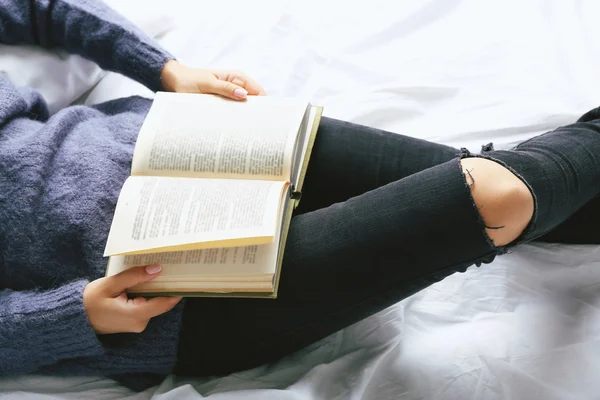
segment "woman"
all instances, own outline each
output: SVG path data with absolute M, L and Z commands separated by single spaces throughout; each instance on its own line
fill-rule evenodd
M 106 261 L 101 257 L 119 191 L 128 175 L 136 135 L 152 101 L 137 97 L 116 100 L 93 107 L 70 107 L 49 118 L 45 102 L 35 91 L 16 88 L 0 74 L 0 375 L 6 376 L 36 372 L 67 375 L 82 374 L 117 376 L 136 388 L 154 383 L 151 378 L 174 372 L 184 375 L 221 374 L 252 367 L 281 357 L 384 308 L 450 274 L 492 260 L 511 246 L 546 235 L 553 240 L 598 242 L 599 235 L 586 236 L 588 226 L 579 223 L 598 217 L 600 184 L 600 125 L 594 110 L 583 121 L 527 141 L 511 151 L 494 151 L 489 145 L 481 158 L 456 149 L 330 119 L 322 120 L 305 184 L 304 197 L 290 227 L 278 300 L 156 298 L 127 300 L 125 289 L 158 276 L 161 266 L 140 267 L 110 278 L 102 278 Z M 118 71 L 155 90 L 212 93 L 239 100 L 264 93 L 260 86 L 242 73 L 188 69 L 103 4 L 92 0 L 0 0 L 0 42 L 38 44 L 46 47 L 59 46 L 93 60 L 106 69 Z

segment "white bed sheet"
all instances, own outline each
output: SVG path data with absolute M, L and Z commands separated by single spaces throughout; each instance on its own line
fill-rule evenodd
M 304 96 L 325 107 L 326 115 L 477 151 L 481 145 L 491 141 L 503 149 L 574 119 L 600 102 L 600 25 L 600 4 L 595 0 L 506 0 L 498 3 L 473 0 L 338 1 L 236 1 L 208 3 L 191 0 L 169 0 L 170 13 L 179 27 L 160 40 L 183 61 L 199 66 L 241 69 L 261 82 L 270 95 Z M 182 381 L 170 376 L 161 386 L 136 395 L 105 378 L 52 379 L 33 376 L 0 381 L 0 399 L 218 399 L 486 399 L 600 399 L 600 247 L 591 246 L 528 245 L 487 265 L 450 277 L 396 305 L 275 364 L 217 379 Z M 151 95 L 139 85 L 110 73 L 86 99 L 91 103 L 131 94 Z

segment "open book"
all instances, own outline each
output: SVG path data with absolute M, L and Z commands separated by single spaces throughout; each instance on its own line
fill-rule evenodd
M 111 276 L 131 267 L 156 263 L 163 265 L 161 275 L 152 281 L 132 288 L 131 293 L 193 296 L 276 297 L 280 270 L 287 233 L 293 210 L 298 203 L 307 166 L 323 108 L 311 106 L 308 102 L 290 98 L 250 97 L 243 103 L 209 95 L 164 93 L 159 91 L 141 129 L 134 152 L 131 175 L 124 184 L 119 197 L 104 255 L 110 257 L 106 276 Z

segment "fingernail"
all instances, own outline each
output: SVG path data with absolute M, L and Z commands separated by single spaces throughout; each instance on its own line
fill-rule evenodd
M 150 265 L 145 268 L 146 273 L 150 274 L 151 275 L 155 274 L 161 271 L 161 266 L 159 265 Z
M 245 89 L 240 88 L 236 88 L 234 91 L 234 96 L 241 99 L 245 99 L 248 93 Z

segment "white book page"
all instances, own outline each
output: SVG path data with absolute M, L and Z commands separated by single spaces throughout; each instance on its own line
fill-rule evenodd
M 287 183 L 274 181 L 246 181 L 222 179 L 200 179 L 153 177 L 136 176 L 127 179 L 120 194 L 105 251 L 105 256 L 126 254 L 136 252 L 155 252 L 179 250 L 187 250 L 210 247 L 228 247 L 252 244 L 266 244 L 272 241 L 276 233 L 280 203 Z
M 244 102 L 229 100 L 217 96 L 158 92 L 138 137 L 132 167 L 132 175 L 172 176 L 239 179 L 276 180 L 290 180 L 294 147 L 299 128 L 307 111 L 308 102 L 296 99 L 259 96 L 251 96 Z
M 246 281 L 252 281 L 271 280 L 276 270 L 278 249 L 278 240 L 265 245 L 185 251 L 110 257 L 109 275 L 117 274 L 127 269 L 137 266 L 159 264 L 163 267 L 160 276 L 156 278 L 156 282 L 184 282 L 198 280 L 206 281 L 217 280 L 222 281 L 229 280 L 236 281 L 242 279 Z

